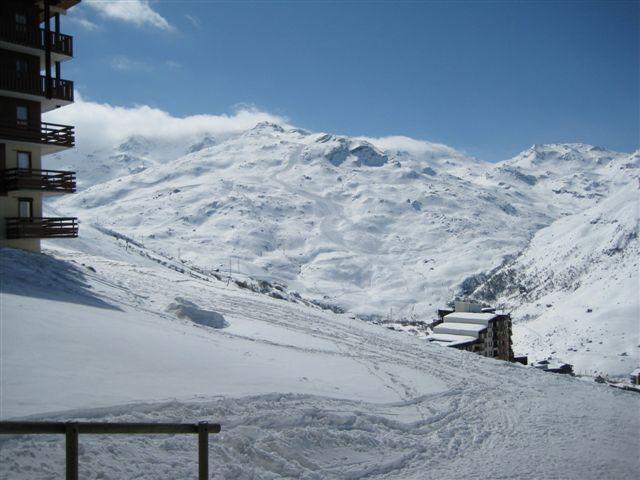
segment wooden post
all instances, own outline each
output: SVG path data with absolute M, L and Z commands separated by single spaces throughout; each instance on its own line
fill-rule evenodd
M 66 480 L 78 480 L 78 424 L 71 422 L 67 423 L 65 428 L 66 444 Z
M 52 97 L 51 86 L 52 81 L 51 78 L 51 39 L 50 16 L 50 0 L 44 0 L 44 5 L 45 41 L 45 89 L 45 96 L 50 99 Z
M 61 31 L 60 30 L 60 13 L 54 13 L 54 29 L 55 35 L 53 43 L 57 51 L 61 48 L 60 35 Z M 56 78 L 60 80 L 60 67 L 59 62 L 56 62 Z
M 199 480 L 209 480 L 208 433 L 219 433 L 222 425 L 203 422 L 196 424 L 144 423 L 78 422 L 12 422 L 0 421 L 0 435 L 7 434 L 20 435 L 43 434 L 65 434 L 66 442 L 66 480 L 79 480 L 79 474 L 78 465 L 79 461 L 78 440 L 79 434 L 103 434 L 107 435 L 120 434 L 140 434 L 144 435 L 161 434 L 198 434 L 198 446 Z
M 208 426 L 207 422 L 200 422 L 198 425 L 198 444 L 199 466 L 199 480 L 209 480 L 209 474 L 208 441 Z

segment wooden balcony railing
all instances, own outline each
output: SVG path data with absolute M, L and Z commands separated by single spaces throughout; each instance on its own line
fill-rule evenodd
M 74 86 L 73 81 L 51 77 L 48 81 L 46 76 L 37 74 L 37 75 L 20 74 L 14 71 L 4 70 L 0 70 L 0 90 L 6 90 L 49 98 L 53 98 L 70 102 L 74 102 Z
M 19 190 L 34 190 L 67 193 L 74 193 L 76 190 L 76 183 L 75 172 L 33 169 L 24 169 L 14 168 L 12 169 L 0 170 L 0 191 L 5 192 Z
M 45 217 L 10 217 L 6 219 L 6 234 L 8 239 L 49 238 L 74 238 L 78 236 L 78 222 L 77 218 L 71 217 Z
M 4 19 L 0 22 L 0 40 L 44 50 L 46 45 L 46 31 L 42 28 L 28 28 L 24 29 L 16 28 L 16 24 Z M 73 37 L 71 36 L 51 31 L 50 33 L 51 51 L 63 55 L 73 57 Z
M 22 125 L 15 122 L 0 122 L 0 139 L 29 142 L 68 147 L 74 147 L 75 141 L 74 127 L 56 124 L 44 123 L 40 123 L 32 125 Z
M 98 435 L 102 434 L 111 435 L 156 435 L 195 434 L 198 438 L 198 480 L 209 480 L 209 456 L 208 452 L 209 434 L 215 434 L 221 431 L 221 424 L 210 424 L 206 422 L 201 422 L 197 424 L 163 423 L 115 423 L 93 422 L 44 422 L 10 421 L 8 422 L 0 422 L 0 434 L 26 435 L 43 434 L 49 435 L 54 434 L 65 435 L 66 469 L 65 480 L 79 480 L 79 434 L 85 434 Z

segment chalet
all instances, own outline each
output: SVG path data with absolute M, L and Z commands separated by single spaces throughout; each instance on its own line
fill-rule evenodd
M 0 5 L 0 245 L 40 252 L 40 239 L 78 237 L 77 218 L 43 217 L 43 196 L 75 193 L 76 183 L 74 172 L 43 169 L 43 157 L 74 147 L 74 126 L 45 123 L 42 114 L 72 103 L 74 99 L 74 86 L 72 81 L 63 78 L 61 64 L 73 58 L 73 38 L 60 32 L 60 18 L 81 0 L 1 0 Z
M 532 367 L 545 371 L 554 373 L 569 374 L 573 375 L 573 365 L 562 362 L 556 359 L 549 358 L 532 364 Z
M 630 381 L 632 385 L 640 385 L 640 368 L 636 368 L 630 375 Z
M 455 308 L 451 310 L 447 309 L 438 310 L 439 321 L 433 328 L 433 334 L 428 337 L 429 341 L 442 345 L 472 352 L 485 356 L 513 362 L 514 357 L 511 339 L 511 318 L 508 313 L 497 312 L 493 309 L 483 309 L 480 305 L 463 302 L 456 302 Z

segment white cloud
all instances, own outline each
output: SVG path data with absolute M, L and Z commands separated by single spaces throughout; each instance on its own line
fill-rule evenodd
M 147 0 L 87 0 L 85 4 L 100 13 L 103 17 L 122 21 L 134 24 L 138 26 L 148 25 L 165 30 L 173 30 L 173 28 L 166 19 L 153 9 Z
M 67 20 L 68 22 L 73 23 L 78 25 L 86 30 L 91 31 L 99 30 L 101 28 L 97 24 L 91 21 L 83 16 L 75 15 L 70 14 Z M 75 12 L 72 9 L 71 12 Z
M 132 59 L 123 55 L 119 55 L 111 58 L 109 63 L 112 68 L 116 70 L 124 71 L 145 70 L 149 69 L 149 65 L 144 62 Z
M 271 122 L 283 125 L 289 124 L 285 118 L 245 106 L 231 114 L 212 115 L 202 114 L 183 117 L 176 117 L 162 110 L 148 106 L 123 107 L 102 103 L 86 101 L 76 91 L 76 101 L 73 105 L 48 113 L 46 121 L 75 126 L 78 147 L 87 152 L 98 148 L 115 146 L 134 135 L 140 135 L 150 139 L 169 142 L 186 140 L 208 133 L 219 138 L 250 129 L 260 122 Z
M 193 15 L 189 14 L 185 14 L 184 16 L 196 29 L 200 29 L 201 27 L 201 23 L 199 19 Z
M 416 155 L 428 153 L 440 153 L 454 155 L 462 154 L 447 145 L 420 140 L 404 136 L 389 136 L 376 138 L 370 137 L 358 137 L 361 139 L 369 142 L 382 150 L 387 150 L 404 151 Z
M 165 63 L 166 66 L 172 68 L 181 68 L 182 66 L 180 63 L 172 60 L 166 60 Z

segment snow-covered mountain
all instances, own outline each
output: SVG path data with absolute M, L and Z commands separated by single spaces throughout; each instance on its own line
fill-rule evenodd
M 188 153 L 193 153 L 216 144 L 216 138 L 210 134 L 204 134 L 200 136 L 185 136 L 178 139 L 151 139 L 142 135 L 135 134 L 112 146 L 95 148 L 80 146 L 73 150 L 54 155 L 52 161 L 59 168 L 70 169 L 77 173 L 79 188 L 86 188 L 109 180 L 144 171 L 151 167 L 168 162 Z
M 539 145 L 504 163 L 488 164 L 441 145 L 398 139 L 392 142 L 314 133 L 265 123 L 246 132 L 224 138 L 208 136 L 168 145 L 139 136 L 97 153 L 83 166 L 81 156 L 60 157 L 87 177 L 79 194 L 50 202 L 49 211 L 81 217 L 81 238 L 45 242 L 45 256 L 0 248 L 0 418 L 55 420 L 221 422 L 223 433 L 210 439 L 210 461 L 216 478 L 394 479 L 513 478 L 630 478 L 638 471 L 639 396 L 582 378 L 557 375 L 448 348 L 353 317 L 357 313 L 430 318 L 435 307 L 461 294 L 514 308 L 516 349 L 538 357 L 556 351 L 583 371 L 589 368 L 623 375 L 637 359 L 638 218 L 637 205 L 638 155 L 613 153 L 585 145 Z M 98 478 L 189 478 L 195 475 L 193 438 L 81 437 L 81 468 Z M 59 438 L 18 436 L 0 439 L 0 478 L 60 477 Z
M 96 153 L 87 166 L 81 157 L 62 157 L 92 186 L 71 197 L 56 200 L 52 208 L 81 217 L 82 222 L 125 237 L 157 252 L 209 271 L 219 271 L 279 283 L 284 290 L 364 316 L 431 318 L 435 309 L 458 296 L 470 296 L 500 268 L 511 264 L 545 228 L 575 229 L 584 213 L 597 207 L 621 189 L 628 192 L 620 202 L 633 202 L 638 174 L 638 157 L 581 144 L 536 145 L 510 160 L 496 164 L 479 161 L 446 146 L 406 139 L 394 142 L 311 132 L 264 122 L 243 133 L 217 139 L 210 135 L 169 145 L 135 136 L 111 151 Z M 638 350 L 630 339 L 637 335 L 637 296 L 625 296 L 630 306 L 619 322 L 627 340 L 605 347 L 610 354 L 626 353 L 627 360 L 615 364 L 614 373 L 625 373 L 638 358 Z M 506 293 L 495 293 L 493 298 L 514 308 L 516 323 L 533 319 L 542 310 L 525 310 L 541 302 L 521 296 L 506 302 Z M 552 352 L 559 336 L 549 341 L 542 331 L 544 347 L 517 334 L 516 350 L 536 355 Z M 613 365 L 595 356 L 576 360 L 579 368 L 607 369 Z M 555 271 L 570 269 L 573 259 L 564 255 L 549 267 Z M 598 254 L 596 244 L 586 241 L 577 246 L 586 258 Z M 608 273 L 617 270 L 617 256 L 602 260 Z M 636 212 L 624 218 L 625 228 L 634 230 L 638 218 Z M 625 284 L 629 289 L 638 284 L 637 268 Z M 564 220 L 574 215 L 574 224 Z
M 594 206 L 581 212 L 564 217 L 536 233 L 529 246 L 513 260 L 492 274 L 471 296 L 480 300 L 509 307 L 519 321 L 514 327 L 515 341 L 524 353 L 560 356 L 565 360 L 580 366 L 582 373 L 623 373 L 632 370 L 637 363 L 638 333 L 640 322 L 638 273 L 640 266 L 640 243 L 638 239 L 638 188 L 629 183 Z

